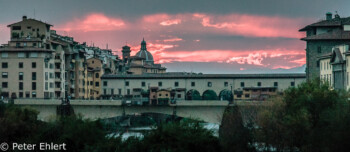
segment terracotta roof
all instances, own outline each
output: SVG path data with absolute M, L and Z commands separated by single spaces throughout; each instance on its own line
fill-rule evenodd
M 345 31 L 338 29 L 339 30 L 334 30 L 331 32 L 329 32 L 317 35 L 314 35 L 302 38 L 301 40 L 307 41 L 308 40 L 350 40 L 350 31 Z
M 34 19 L 26 19 L 26 20 L 30 20 L 38 22 L 44 24 L 51 26 L 53 26 L 53 25 L 46 23 L 45 22 Z M 23 20 L 20 21 L 6 26 L 9 27 L 13 25 L 21 22 L 25 20 Z

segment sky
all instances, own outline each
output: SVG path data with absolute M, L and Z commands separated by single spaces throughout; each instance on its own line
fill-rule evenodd
M 171 72 L 233 73 L 304 72 L 306 59 L 305 54 L 305 43 L 299 39 L 306 35 L 297 30 L 303 27 L 320 20 L 324 19 L 327 12 L 337 13 L 342 17 L 350 16 L 350 0 L 344 0 L 244 0 L 132 0 L 62 0 L 58 1 L 42 0 L 19 1 L 15 0 L 8 1 L 0 0 L 0 44 L 7 43 L 10 37 L 10 33 L 7 25 L 21 20 L 23 15 L 43 21 L 53 25 L 53 29 L 59 34 L 74 37 L 74 40 L 103 48 L 112 49 L 115 54 L 120 55 L 122 46 L 127 45 L 131 46 L 133 56 L 139 49 L 143 37 L 147 43 L 147 48 L 153 55 L 156 63 L 161 63 Z

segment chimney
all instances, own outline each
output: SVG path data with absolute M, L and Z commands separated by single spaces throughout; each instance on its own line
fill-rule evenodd
M 332 20 L 332 14 L 333 13 L 329 12 L 327 13 L 326 14 L 326 19 L 327 21 Z
M 22 19 L 22 20 L 26 20 L 27 18 L 27 16 L 23 16 Z

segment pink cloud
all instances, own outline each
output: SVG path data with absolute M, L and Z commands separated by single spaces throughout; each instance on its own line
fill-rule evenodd
M 174 19 L 172 20 L 167 20 L 160 23 L 160 25 L 167 26 L 173 25 L 176 24 L 180 24 L 181 22 L 181 20 L 179 19 Z
M 240 35 L 250 37 L 279 37 L 296 38 L 300 38 L 302 35 L 298 32 L 298 28 L 304 24 L 307 19 L 301 18 L 291 18 L 272 16 L 263 16 L 253 15 L 239 14 L 221 15 L 193 14 L 194 17 L 200 19 L 203 27 L 212 28 L 221 31 L 228 32 L 235 35 Z
M 165 42 L 171 42 L 182 41 L 184 39 L 178 38 L 170 38 L 172 39 L 168 39 L 162 40 Z
M 122 29 L 125 25 L 125 22 L 121 19 L 106 16 L 106 15 L 99 13 L 92 13 L 88 15 L 81 19 L 75 19 L 63 25 L 58 25 L 56 29 L 62 31 L 82 31 L 86 32 L 97 31 L 109 31 L 118 30 Z
M 299 59 L 291 61 L 291 62 L 301 64 L 305 64 L 306 62 L 306 58 L 305 57 L 300 59 Z

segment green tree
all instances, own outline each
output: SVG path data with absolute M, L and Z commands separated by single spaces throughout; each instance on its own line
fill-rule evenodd
M 342 91 L 331 90 L 328 84 L 323 84 L 318 80 L 314 80 L 303 83 L 295 88 L 293 87 L 285 90 L 283 98 L 276 98 L 264 105 L 265 109 L 259 112 L 258 119 L 258 126 L 260 127 L 256 135 L 258 138 L 260 143 L 264 143 L 280 151 L 288 150 L 291 151 L 297 150 L 306 151 L 331 151 L 331 145 L 328 139 L 332 138 L 336 138 L 332 132 L 340 130 L 336 126 L 342 126 L 344 123 L 338 120 L 348 117 L 343 114 L 347 114 L 349 109 L 347 99 L 345 95 Z
M 251 131 L 252 128 L 250 123 L 249 122 L 245 124 L 242 118 L 242 114 L 240 109 L 241 108 L 236 105 L 232 107 L 228 107 L 225 111 L 220 128 L 219 133 L 220 144 L 222 148 L 222 151 L 227 152 L 241 152 L 254 151 L 254 147 L 251 146 L 253 141 L 253 137 Z

